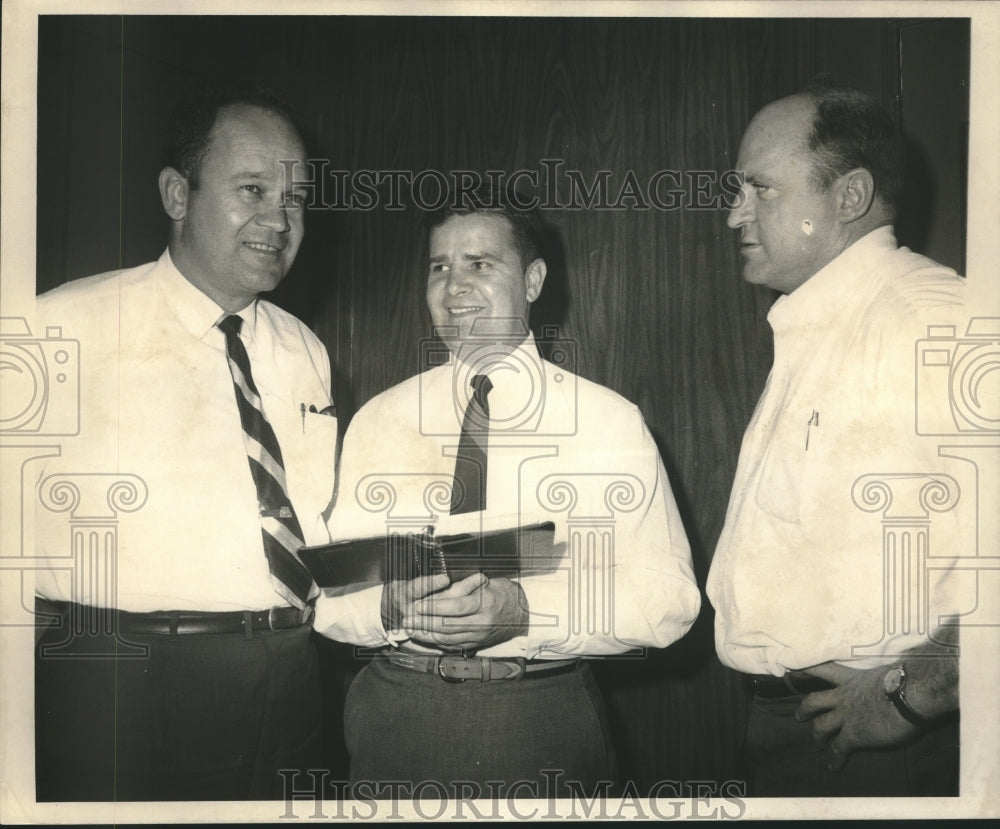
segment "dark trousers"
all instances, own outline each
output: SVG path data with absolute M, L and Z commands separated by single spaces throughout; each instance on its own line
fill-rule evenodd
M 583 663 L 571 672 L 522 680 L 447 682 L 438 676 L 416 672 L 377 657 L 354 679 L 345 704 L 345 735 L 350 758 L 350 780 L 356 795 L 380 798 L 568 797 L 573 793 L 616 792 L 616 765 L 604 705 L 589 667 Z
M 291 630 L 233 634 L 157 635 L 121 634 L 128 646 L 109 634 L 68 637 L 66 626 L 46 630 L 35 649 L 36 800 L 41 801 L 232 800 L 283 799 L 283 778 L 277 770 L 314 768 L 320 764 L 321 714 L 317 658 L 308 624 Z
M 818 745 L 812 738 L 811 723 L 796 721 L 795 712 L 802 700 L 801 694 L 767 699 L 754 696 L 750 706 L 746 748 L 749 794 L 753 797 L 818 797 L 957 796 L 959 775 L 959 728 L 957 720 L 939 723 L 913 743 L 893 749 L 857 752 L 851 755 L 842 771 L 832 772 L 827 767 L 831 759 L 831 750 L 825 745 Z

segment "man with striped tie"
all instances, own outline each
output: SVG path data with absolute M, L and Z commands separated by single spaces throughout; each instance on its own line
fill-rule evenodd
M 39 318 L 80 343 L 81 428 L 40 471 L 36 549 L 54 565 L 38 574 L 36 589 L 41 637 L 36 654 L 36 791 L 38 800 L 177 800 L 278 799 L 283 796 L 282 770 L 318 766 L 321 716 L 317 656 L 310 632 L 316 586 L 298 558 L 299 546 L 329 540 L 321 515 L 332 497 L 337 426 L 330 399 L 330 368 L 326 349 L 302 322 L 257 295 L 275 288 L 291 267 L 304 234 L 303 192 L 284 174 L 307 154 L 286 106 L 268 89 L 203 88 L 182 102 L 176 113 L 158 189 L 170 223 L 168 249 L 153 263 L 71 282 L 39 298 Z M 102 500 L 118 506 L 114 546 L 73 522 Z M 56 493 L 73 490 L 78 503 L 68 508 Z

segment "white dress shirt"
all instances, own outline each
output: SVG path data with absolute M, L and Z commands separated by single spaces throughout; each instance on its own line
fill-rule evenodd
M 70 282 L 38 298 L 39 323 L 61 328 L 61 337 L 80 341 L 80 433 L 63 440 L 61 457 L 48 459 L 34 477 L 40 488 L 35 531 L 38 555 L 52 558 L 52 566 L 38 573 L 36 589 L 42 597 L 138 611 L 185 609 L 200 611 L 262 609 L 285 603 L 272 588 L 262 542 L 256 489 L 250 471 L 222 332 L 214 326 L 226 313 L 180 274 L 166 251 L 156 263 Z M 330 405 L 330 369 L 326 349 L 302 322 L 270 303 L 259 299 L 239 313 L 244 320 L 241 334 L 265 411 L 281 446 L 290 497 L 309 544 L 329 540 L 321 514 L 330 503 L 334 486 L 337 418 L 315 413 Z M 94 541 L 103 549 L 117 543 L 113 565 L 94 552 L 73 552 L 71 536 L 89 521 L 112 528 Z M 109 496 L 115 475 L 126 481 Z M 60 493 L 76 491 L 80 497 L 62 501 Z M 130 503 L 130 487 L 138 493 Z
M 689 547 L 659 454 L 637 408 L 616 394 L 541 358 L 531 337 L 500 360 L 487 348 L 417 375 L 370 400 L 351 421 L 343 448 L 338 499 L 329 524 L 334 539 L 384 534 L 389 529 L 434 525 L 438 534 L 524 525 L 551 520 L 556 524 L 555 543 L 572 541 L 555 573 L 519 577 L 530 611 L 529 633 L 481 651 L 481 655 L 549 658 L 618 653 L 640 646 L 664 647 L 685 634 L 699 611 L 700 597 L 692 573 Z M 456 516 L 448 515 L 456 449 L 474 374 L 487 373 L 491 379 L 486 511 Z M 315 628 L 331 638 L 366 646 L 388 644 L 380 616 L 381 586 L 337 594 L 328 589 L 318 600 Z M 449 359 L 443 350 L 438 363 Z
M 928 631 L 886 624 L 898 609 L 891 601 L 927 601 L 931 630 L 940 615 L 960 609 L 959 580 L 949 569 L 930 570 L 923 597 L 915 589 L 893 593 L 891 586 L 901 574 L 884 574 L 882 511 L 878 509 L 878 483 L 864 491 L 865 481 L 885 478 L 896 491 L 896 509 L 919 512 L 902 489 L 928 480 L 906 478 L 911 474 L 961 473 L 960 465 L 938 456 L 936 439 L 919 436 L 914 428 L 916 340 L 927 335 L 927 325 L 953 323 L 960 315 L 965 281 L 949 269 L 897 245 L 890 227 L 883 227 L 862 238 L 792 293 L 777 300 L 767 317 L 774 331 L 775 356 L 768 382 L 745 434 L 726 519 L 709 574 L 706 592 L 716 611 L 716 647 L 722 662 L 746 673 L 778 675 L 831 660 L 864 668 L 926 640 Z M 930 531 L 931 555 L 971 550 L 956 508 L 934 513 Z

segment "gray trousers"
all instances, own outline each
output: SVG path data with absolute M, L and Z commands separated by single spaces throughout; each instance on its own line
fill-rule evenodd
M 43 634 L 36 653 L 35 676 L 36 796 L 38 801 L 279 800 L 285 796 L 285 781 L 280 769 L 302 770 L 320 767 L 322 714 L 317 656 L 308 624 L 291 630 L 260 633 L 180 636 L 127 634 L 128 641 L 145 647 L 149 653 L 139 658 L 89 658 L 87 653 L 113 653 L 117 642 L 109 635 L 68 637 L 67 628 L 51 628 Z M 59 649 L 47 656 L 41 652 L 46 647 Z
M 355 679 L 346 697 L 345 733 L 350 759 L 350 779 L 355 792 L 367 797 L 412 799 L 433 798 L 569 797 L 573 792 L 613 794 L 617 790 L 616 765 L 604 704 L 589 667 L 582 663 L 572 672 L 521 680 L 448 682 L 439 677 L 392 665 L 384 657 L 376 657 Z

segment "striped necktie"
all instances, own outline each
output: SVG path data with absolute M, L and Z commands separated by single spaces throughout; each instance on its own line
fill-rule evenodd
M 239 336 L 243 320 L 239 315 L 229 315 L 216 324 L 226 336 L 227 355 L 240 416 L 250 469 L 257 489 L 264 548 L 275 589 L 279 594 L 296 607 L 303 608 L 317 590 L 309 573 L 298 558 L 298 550 L 304 544 L 302 531 L 287 493 L 285 475 L 280 447 L 273 430 L 263 411 L 260 397 L 252 377 L 248 356 Z
M 465 412 L 456 460 L 450 514 L 458 514 L 485 510 L 486 504 L 487 447 L 489 428 L 489 406 L 487 396 L 494 386 L 487 375 L 475 375 L 471 381 L 473 392 Z

